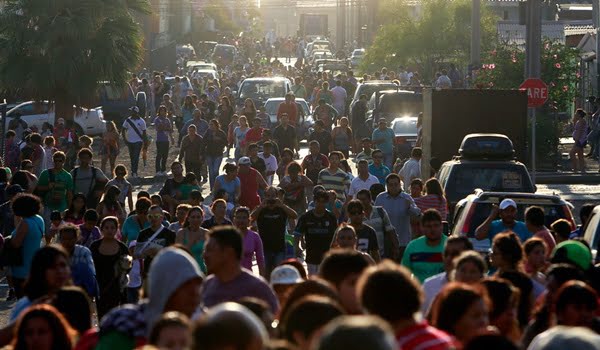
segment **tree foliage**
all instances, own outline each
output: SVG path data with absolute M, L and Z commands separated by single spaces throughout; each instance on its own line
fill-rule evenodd
M 576 85 L 580 77 L 578 72 L 579 56 L 579 50 L 555 41 L 544 40 L 542 45 L 541 78 L 549 86 L 549 107 L 561 111 L 565 111 L 569 109 L 578 92 Z M 525 52 L 520 46 L 507 44 L 499 44 L 495 48 L 484 53 L 482 68 L 476 72 L 475 86 L 479 88 L 496 89 L 516 89 L 524 80 Z
M 422 76 L 428 79 L 432 77 L 435 71 L 443 63 L 452 62 L 462 66 L 467 65 L 469 60 L 471 31 L 471 0 L 423 0 L 414 14 L 414 7 L 408 6 L 407 0 L 387 0 L 380 7 L 379 19 L 382 24 L 372 45 L 367 51 L 362 67 L 364 72 L 385 66 L 394 67 L 401 65 L 409 66 L 420 72 Z M 496 34 L 496 23 L 497 19 L 482 2 L 481 11 L 481 36 L 483 49 L 489 48 L 495 42 Z
M 136 67 L 141 60 L 143 51 L 140 25 L 134 21 L 134 13 L 150 13 L 150 6 L 148 0 L 54 0 L 50 1 L 30 0 L 6 0 L 0 18 L 0 88 L 5 94 L 39 100 L 47 99 L 55 102 L 56 113 L 62 117 L 72 119 L 71 106 L 83 104 L 94 99 L 99 81 L 109 81 L 119 84 L 124 84 L 128 78 L 128 71 Z

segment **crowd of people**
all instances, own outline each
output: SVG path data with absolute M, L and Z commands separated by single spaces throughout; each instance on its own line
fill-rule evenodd
M 72 125 L 60 119 L 46 130 L 33 130 L 17 121 L 7 133 L 6 158 L 0 169 L 0 232 L 3 239 L 0 262 L 10 288 L 7 301 L 13 302 L 9 323 L 0 328 L 0 344 L 13 349 L 251 349 L 382 349 L 563 349 L 570 345 L 583 350 L 600 348 L 598 295 L 600 280 L 589 246 L 569 221 L 560 220 L 545 228 L 544 209 L 535 206 L 527 208 L 524 222 L 517 220 L 517 202 L 507 197 L 497 204 L 471 237 L 443 234 L 449 214 L 443 187 L 437 179 L 421 172 L 420 139 L 407 159 L 394 159 L 393 132 L 384 120 L 369 134 L 359 113 L 365 113 L 366 95 L 350 109 L 350 100 L 357 82 L 350 71 L 336 78 L 324 73 L 297 75 L 291 92 L 278 108 L 276 125 L 249 99 L 238 109 L 231 94 L 243 76 L 231 71 L 218 82 L 191 76 L 178 77 L 171 86 L 162 73 L 155 74 L 151 81 L 134 77 L 130 83 L 134 90 L 147 90 L 150 97 L 146 115 L 137 105 L 119 128 L 112 124 L 101 138 L 99 155 L 94 151 L 92 138 L 76 134 Z M 137 177 L 140 159 L 151 145 L 150 128 L 155 128 L 155 173 L 164 183 L 158 194 L 135 189 L 129 179 Z M 301 158 L 297 129 L 302 116 L 295 97 L 307 98 L 315 107 L 315 129 L 308 137 L 309 154 Z M 291 68 L 276 64 L 251 66 L 256 74 L 300 74 Z M 130 167 L 117 163 L 122 133 L 131 161 Z M 592 205 L 581 209 L 582 226 L 590 219 Z M 178 149 L 176 159 L 169 160 L 170 149 Z M 95 166 L 95 155 L 102 156 L 101 167 Z M 396 79 L 396 73 L 385 71 L 385 78 Z M 478 250 L 479 243 L 492 247 L 487 251 Z

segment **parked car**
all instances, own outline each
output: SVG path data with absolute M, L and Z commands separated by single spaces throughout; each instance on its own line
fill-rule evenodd
M 255 78 L 247 78 L 241 83 L 239 91 L 233 93 L 236 97 L 236 105 L 241 108 L 246 98 L 249 98 L 253 100 L 257 108 L 264 105 L 264 104 L 269 98 L 284 97 L 291 89 L 292 84 L 288 78 L 280 77 L 259 77 Z
M 349 61 L 351 67 L 354 68 L 358 67 L 363 58 L 365 53 L 365 49 L 354 49 L 352 53 L 350 58 Z
M 600 239 L 600 205 L 595 206 L 587 223 L 584 230 L 583 238 L 590 246 L 594 260 L 597 263 L 600 258 L 598 255 L 598 247 Z
M 47 122 L 54 126 L 55 120 L 54 105 L 46 101 L 29 101 L 20 104 L 7 112 L 5 123 L 5 130 L 8 130 L 8 126 L 13 119 L 19 114 L 24 122 L 25 121 L 30 128 L 35 128 L 40 131 L 42 130 L 42 125 Z M 89 109 L 74 106 L 73 109 L 75 128 L 77 134 L 82 135 L 95 136 L 100 135 L 106 131 L 106 121 L 104 120 L 103 111 L 101 107 Z
M 436 176 L 439 180 L 445 192 L 451 214 L 457 202 L 471 194 L 476 188 L 485 191 L 535 193 L 535 189 L 526 166 L 514 159 L 514 151 L 512 142 L 507 136 L 499 134 L 468 134 L 464 138 L 459 149 L 459 156 L 455 156 L 452 160 L 443 163 Z
M 237 49 L 234 45 L 218 44 L 214 48 L 211 57 L 212 61 L 220 67 L 224 67 L 233 64 L 237 58 Z
M 418 134 L 417 125 L 417 117 L 401 117 L 393 120 L 391 127 L 395 135 L 394 141 L 395 149 L 395 158 L 404 159 L 409 158 L 412 149 L 416 143 Z
M 475 250 L 482 252 L 488 252 L 490 248 L 490 239 L 478 240 L 475 237 L 475 231 L 486 219 L 489 215 L 493 204 L 498 205 L 503 199 L 508 198 L 514 200 L 517 204 L 517 220 L 524 221 L 525 210 L 531 206 L 539 206 L 544 210 L 546 227 L 550 227 L 553 222 L 559 219 L 567 219 L 575 228 L 575 222 L 572 213 L 573 205 L 556 195 L 543 195 L 531 193 L 511 192 L 487 192 L 477 188 L 474 193 L 461 200 L 456 204 L 453 217 L 453 221 L 452 234 L 459 235 L 466 235 L 473 243 Z
M 137 106 L 140 110 L 140 115 L 146 115 L 148 98 L 150 97 L 143 92 L 134 93 L 133 89 L 127 84 L 125 84 L 121 87 L 109 82 L 101 82 L 99 85 L 96 100 L 88 107 L 97 106 L 101 106 L 105 121 L 114 121 L 119 130 L 122 126 L 123 122 L 130 114 L 130 108 L 133 106 Z
M 299 137 L 299 141 L 303 139 L 307 139 L 310 131 L 314 124 L 314 120 L 312 114 L 311 107 L 305 99 L 299 98 L 295 98 L 296 103 L 302 111 L 303 117 L 304 118 L 300 117 L 299 121 L 300 125 L 294 126 L 297 127 L 297 133 Z M 277 116 L 277 112 L 279 105 L 286 99 L 283 97 L 269 98 L 264 104 L 266 113 L 268 114 L 272 125 L 274 126 L 278 124 Z
M 195 69 L 200 70 L 211 70 L 218 71 L 217 65 L 215 63 L 211 63 L 203 61 L 188 61 L 186 64 L 187 69 L 190 73 L 191 72 Z
M 380 91 L 394 89 L 398 89 L 398 85 L 388 80 L 371 80 L 358 84 L 354 95 L 350 105 L 350 123 L 353 119 L 351 114 L 355 103 L 357 102 L 362 94 L 365 94 L 369 99 L 375 92 Z

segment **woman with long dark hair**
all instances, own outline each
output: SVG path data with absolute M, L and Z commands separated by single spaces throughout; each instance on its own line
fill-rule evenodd
M 27 309 L 19 320 L 15 330 L 15 334 L 12 346 L 12 350 L 55 350 L 62 349 L 67 350 L 73 348 L 74 343 L 77 333 L 69 324 L 59 311 L 51 305 L 45 304 L 38 304 Z
M 112 185 L 106 187 L 103 195 L 96 209 L 99 216 L 99 220 L 109 216 L 114 216 L 118 218 L 121 225 L 122 225 L 126 218 L 126 213 L 124 209 L 119 201 L 119 198 L 121 191 L 116 185 Z
M 183 226 L 176 234 L 176 243 L 182 244 L 184 246 L 189 250 L 203 272 L 206 273 L 206 267 L 203 258 L 204 245 L 205 245 L 208 230 L 201 227 L 203 220 L 203 216 L 204 214 L 202 208 L 198 207 L 192 207 L 187 213 Z
M 211 189 L 214 186 L 215 180 L 219 173 L 219 171 L 223 157 L 223 151 L 227 144 L 227 135 L 221 129 L 221 125 L 218 120 L 214 119 L 209 122 L 209 128 L 204 137 L 206 148 L 205 152 L 209 175 Z
M 27 279 L 33 266 L 33 260 L 36 252 L 39 250 L 41 241 L 45 231 L 45 226 L 44 221 L 39 214 L 41 207 L 41 203 L 38 197 L 28 194 L 19 194 L 12 203 L 12 210 L 15 217 L 15 228 L 11 233 L 11 239 L 9 244 L 14 248 L 21 250 L 22 262 L 18 265 L 11 266 L 12 275 L 16 296 L 21 298 L 24 294 L 23 287 L 26 277 Z
M 257 113 L 257 110 L 255 105 L 252 99 L 248 98 L 244 101 L 244 106 L 240 112 L 241 115 L 245 116 L 248 120 L 252 120 L 256 117 Z
M 126 286 L 126 278 L 127 272 L 131 267 L 131 262 L 128 249 L 126 245 L 116 239 L 116 235 L 119 227 L 118 218 L 109 216 L 103 219 L 100 225 L 102 235 L 101 239 L 94 242 L 90 248 L 96 269 L 96 276 L 100 291 L 97 303 L 98 317 L 100 319 L 110 310 L 125 301 L 124 289 Z
M 86 204 L 86 195 L 82 193 L 78 193 L 73 196 L 70 207 L 65 211 L 63 217 L 65 222 L 71 223 L 75 225 L 80 225 L 84 223 L 84 215 L 87 209 Z
M 422 212 L 429 209 L 435 209 L 439 211 L 442 216 L 442 220 L 447 220 L 447 202 L 445 196 L 444 191 L 439 181 L 435 178 L 431 178 L 425 182 L 424 189 L 425 194 L 424 195 L 414 199 L 416 205 L 420 208 Z
M 32 267 L 27 280 L 24 286 L 24 297 L 17 302 L 11 313 L 11 321 L 16 319 L 22 311 L 38 300 L 43 297 L 51 297 L 61 288 L 71 284 L 71 273 L 68 253 L 62 246 L 54 245 L 49 245 L 38 250 L 33 257 L 31 264 Z
M 227 96 L 223 96 L 220 100 L 222 102 L 218 105 L 216 114 L 220 125 L 224 128 L 228 126 L 235 111 L 230 100 Z

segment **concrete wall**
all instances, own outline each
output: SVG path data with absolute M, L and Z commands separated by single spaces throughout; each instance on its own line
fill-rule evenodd
M 449 160 L 458 153 L 458 149 L 464 136 L 470 133 L 499 133 L 507 135 L 512 141 L 515 149 L 517 158 L 522 161 L 526 159 L 527 149 L 527 97 L 525 91 L 511 90 L 488 90 L 464 89 L 438 90 L 424 89 L 423 94 L 424 104 L 423 127 L 423 153 L 422 170 L 424 174 L 429 174 L 429 160 L 435 156 L 443 162 Z

